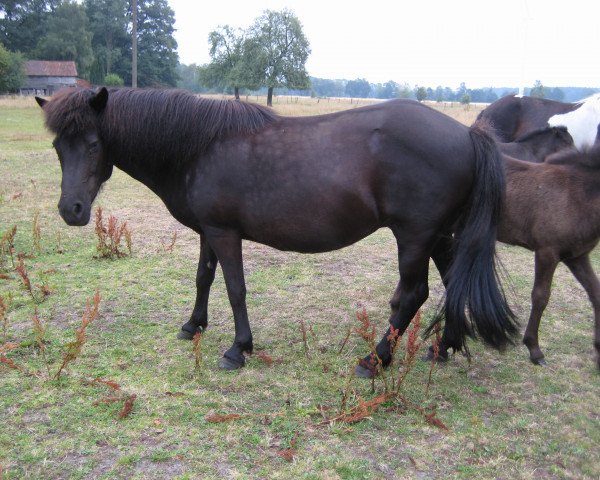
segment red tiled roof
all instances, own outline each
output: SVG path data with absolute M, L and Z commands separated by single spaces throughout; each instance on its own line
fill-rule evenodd
M 75 62 L 71 61 L 45 61 L 31 60 L 25 62 L 25 72 L 27 76 L 41 76 L 64 77 L 77 77 L 77 71 Z

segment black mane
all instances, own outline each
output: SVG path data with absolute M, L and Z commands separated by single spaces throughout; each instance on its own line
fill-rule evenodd
M 112 153 L 134 155 L 132 160 L 161 162 L 166 160 L 181 163 L 203 152 L 216 140 L 228 135 L 251 134 L 276 120 L 278 116 L 269 108 L 246 102 L 234 100 L 217 100 L 202 98 L 182 90 L 138 89 L 121 88 L 109 90 L 108 103 L 99 116 L 88 104 L 95 92 L 89 89 L 80 89 L 57 93 L 55 101 L 48 103 L 52 108 L 46 108 L 46 126 L 58 135 L 77 135 L 90 128 L 97 128 L 102 139 L 116 139 L 106 146 Z M 157 152 L 169 152 L 169 159 L 157 157 Z M 147 147 L 140 150 L 140 144 Z

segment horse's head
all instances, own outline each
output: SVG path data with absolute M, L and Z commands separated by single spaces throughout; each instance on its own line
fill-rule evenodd
M 91 206 L 102 184 L 111 177 L 112 164 L 106 160 L 102 143 L 98 130 L 98 117 L 102 114 L 108 99 L 108 92 L 104 87 L 96 93 L 89 90 L 74 90 L 58 93 L 49 101 L 36 97 L 36 101 L 44 111 L 46 119 L 46 126 L 56 135 L 53 144 L 59 158 L 62 171 L 61 194 L 58 206 L 60 214 L 67 224 L 73 226 L 84 226 L 90 221 Z

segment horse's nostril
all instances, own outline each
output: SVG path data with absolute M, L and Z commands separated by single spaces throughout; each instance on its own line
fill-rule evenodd
M 83 210 L 83 206 L 81 202 L 75 202 L 73 206 L 73 213 L 77 216 L 81 215 L 81 214 Z

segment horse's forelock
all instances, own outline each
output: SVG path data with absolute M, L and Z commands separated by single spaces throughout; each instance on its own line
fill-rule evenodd
M 45 121 L 47 128 L 58 136 L 73 136 L 81 133 L 94 126 L 94 113 L 90 106 L 89 101 L 94 96 L 94 91 L 89 89 L 64 89 L 54 94 L 49 102 L 43 107 L 45 114 Z

